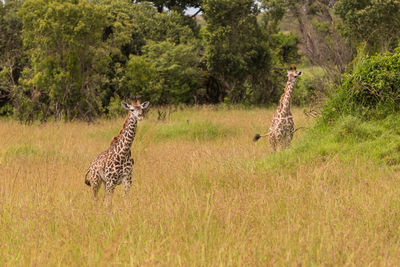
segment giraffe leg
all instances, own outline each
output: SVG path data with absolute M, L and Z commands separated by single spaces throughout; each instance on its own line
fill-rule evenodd
M 112 198 L 116 185 L 112 181 L 108 181 L 105 185 L 105 189 L 104 204 L 111 209 L 112 205 Z
M 132 175 L 133 159 L 131 159 L 127 162 L 129 162 L 125 168 L 126 169 L 126 173 L 123 180 L 124 194 L 124 195 L 126 198 L 128 194 L 131 186 L 132 184 Z
M 98 192 L 100 187 L 100 183 L 96 185 L 92 185 L 93 193 L 93 198 L 96 202 L 98 199 Z
M 294 134 L 290 131 L 284 136 L 283 141 L 283 148 L 286 149 L 290 147 L 291 142 L 293 135 Z
M 282 151 L 284 149 L 285 145 L 285 137 L 284 133 L 281 132 L 283 131 L 278 131 L 275 136 L 275 146 L 276 148 L 274 152 L 277 151 Z
M 93 192 L 93 199 L 96 200 L 98 199 L 98 192 L 100 188 L 101 184 L 101 180 L 99 175 L 98 173 L 94 173 L 91 177 L 92 177 L 91 181 L 91 185 Z
M 131 173 L 125 177 L 123 181 L 124 193 L 124 195 L 126 198 L 130 190 L 130 188 L 132 184 L 132 173 Z
M 132 173 L 128 174 L 130 175 L 125 176 L 123 180 L 124 196 L 124 201 L 125 205 L 129 204 L 129 201 L 128 196 L 132 182 Z
M 282 141 L 281 145 L 281 149 L 283 150 L 288 148 L 289 147 L 289 143 L 290 143 L 288 139 L 289 138 L 284 138 Z
M 276 136 L 272 134 L 272 135 L 269 136 L 269 142 L 271 147 L 274 153 L 275 152 L 276 152 L 277 143 L 276 138 Z

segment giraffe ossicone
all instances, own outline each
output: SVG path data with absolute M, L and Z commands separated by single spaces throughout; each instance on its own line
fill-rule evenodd
M 127 194 L 132 184 L 132 170 L 134 162 L 131 156 L 131 148 L 136 132 L 137 122 L 143 119 L 143 111 L 149 106 L 149 102 L 147 101 L 141 104 L 139 100 L 130 104 L 123 102 L 122 107 L 130 111 L 121 130 L 117 136 L 113 138 L 108 149 L 99 154 L 88 169 L 85 175 L 85 183 L 91 187 L 93 191 L 93 195 L 94 199 L 97 199 L 97 195 L 100 188 L 101 184 L 105 184 L 105 200 L 107 203 L 111 203 L 111 198 L 116 186 L 122 183 L 124 188 L 125 194 Z M 89 173 L 89 180 L 87 177 Z

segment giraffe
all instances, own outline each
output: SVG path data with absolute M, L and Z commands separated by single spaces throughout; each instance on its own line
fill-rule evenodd
M 123 102 L 122 105 L 123 108 L 129 110 L 129 114 L 126 119 L 124 124 L 118 135 L 112 139 L 111 143 L 108 149 L 99 154 L 88 169 L 85 175 L 85 183 L 93 189 L 93 198 L 97 201 L 97 195 L 102 183 L 105 185 L 105 196 L 104 200 L 107 204 L 111 204 L 111 198 L 115 188 L 118 185 L 123 184 L 125 194 L 126 196 L 132 183 L 132 170 L 134 162 L 131 156 L 131 148 L 135 135 L 138 121 L 143 119 L 143 110 L 149 106 L 148 100 L 141 105 L 139 100 L 135 103 L 133 100 L 131 104 Z M 90 174 L 90 178 L 87 179 L 88 174 Z
M 293 91 L 298 77 L 302 75 L 302 71 L 298 72 L 295 65 L 291 65 L 287 75 L 288 79 L 286 87 L 284 92 L 280 99 L 280 102 L 272 118 L 268 134 L 263 135 L 257 134 L 253 140 L 256 141 L 262 137 L 268 136 L 269 142 L 274 152 L 279 145 L 283 149 L 289 146 L 295 131 L 293 117 L 290 110 L 291 100 Z

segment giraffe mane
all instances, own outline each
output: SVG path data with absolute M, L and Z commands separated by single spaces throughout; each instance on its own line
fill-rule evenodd
M 284 90 L 284 92 L 281 96 L 279 103 L 281 103 L 286 93 L 287 87 L 288 89 L 288 84 L 287 84 Z
M 286 84 L 286 86 L 284 90 L 284 93 L 281 95 L 280 102 L 281 103 L 285 95 L 286 91 L 288 87 L 288 84 Z M 292 64 L 293 65 L 290 65 L 289 69 L 290 71 L 295 70 L 297 69 L 296 65 Z
M 126 125 L 128 122 L 130 115 L 129 117 L 129 113 L 128 116 L 126 118 L 121 130 L 120 131 L 117 136 L 113 137 L 112 142 L 111 140 L 110 146 L 112 146 L 117 142 L 118 138 L 121 134 L 123 130 L 124 128 L 125 130 Z

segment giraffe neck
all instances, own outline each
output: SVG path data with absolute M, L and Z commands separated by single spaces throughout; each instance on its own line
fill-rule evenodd
M 119 135 L 116 137 L 114 147 L 115 147 L 114 151 L 119 154 L 122 155 L 129 157 L 132 143 L 136 134 L 137 120 L 132 113 L 131 111 Z
M 295 82 L 290 82 L 288 81 L 286 86 L 285 91 L 280 101 L 280 112 L 283 116 L 287 116 L 290 115 L 290 110 L 292 94 L 295 86 Z

